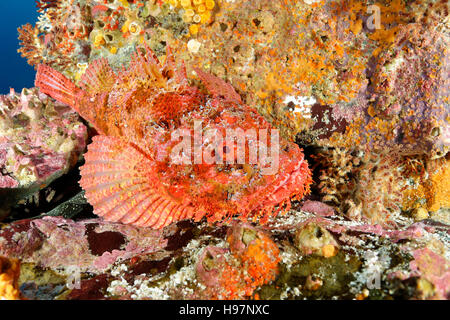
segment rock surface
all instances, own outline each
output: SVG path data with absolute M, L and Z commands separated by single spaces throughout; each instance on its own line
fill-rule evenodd
M 325 217 L 296 209 L 283 216 L 273 219 L 267 226 L 257 227 L 236 221 L 229 225 L 210 226 L 183 221 L 159 231 L 103 222 L 98 219 L 76 221 L 53 217 L 21 221 L 2 226 L 0 233 L 0 255 L 20 259 L 24 267 L 19 284 L 23 294 L 31 298 L 80 299 L 238 299 L 246 298 L 279 299 L 323 298 L 360 299 L 416 298 L 447 299 L 450 293 L 450 272 L 447 252 L 450 230 L 448 226 L 428 220 L 417 222 L 396 230 L 385 229 L 380 226 L 352 222 L 335 215 Z
M 13 91 L 8 95 L 0 96 L 0 194 L 2 201 L 0 208 L 0 219 L 8 214 L 10 207 L 19 201 L 27 198 L 49 185 L 53 181 L 73 168 L 86 147 L 87 139 L 87 127 L 82 123 L 80 118 L 71 108 L 56 101 L 42 93 L 36 88 L 25 89 L 19 94 Z

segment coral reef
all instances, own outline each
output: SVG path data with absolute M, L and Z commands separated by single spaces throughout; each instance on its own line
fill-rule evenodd
M 28 214 L 14 213 L 0 227 L 0 263 L 0 297 L 42 299 L 450 299 L 450 196 L 449 17 L 448 1 L 357 0 L 37 0 L 40 16 L 36 24 L 19 28 L 20 54 L 38 70 L 36 88 L 0 97 L 0 218 L 8 214 L 11 206 L 21 205 Z M 218 136 L 228 128 L 280 130 L 280 167 L 276 175 L 262 175 L 265 164 L 173 165 L 166 160 L 175 147 L 170 140 L 170 132 L 180 128 L 194 136 L 198 119 Z M 61 181 L 44 195 L 59 201 L 31 205 L 30 197 L 62 174 Z M 96 129 L 80 169 L 67 173 L 84 151 L 88 132 L 76 112 Z M 214 151 L 214 159 L 232 150 L 227 140 L 222 153 Z M 182 151 L 178 158 L 193 160 Z M 62 184 L 77 185 L 68 191 Z
M 81 122 L 77 114 L 67 106 L 55 101 L 35 89 L 23 89 L 22 93 L 18 94 L 13 91 L 8 95 L 1 97 L 2 116 L 0 120 L 2 136 L 2 169 L 1 188 L 8 188 L 25 187 L 37 181 L 41 182 L 46 181 L 48 177 L 59 171 L 65 171 L 76 162 L 80 154 L 84 151 L 86 146 L 87 132 L 86 126 Z
M 406 211 L 407 210 L 422 208 L 426 209 L 428 211 L 435 212 L 442 208 L 450 208 L 450 188 L 449 184 L 450 178 L 449 156 L 434 160 L 427 160 L 417 161 L 414 165 L 415 174 L 411 176 L 413 181 L 404 192 L 403 205 Z
M 449 5 L 427 0 L 427 5 L 419 6 L 414 2 L 406 4 L 399 0 L 386 0 L 371 4 L 356 0 L 326 1 L 311 3 L 300 1 L 180 1 L 140 1 L 128 2 L 114 1 L 103 4 L 73 0 L 69 6 L 77 13 L 71 14 L 72 24 L 66 24 L 67 1 L 58 1 L 50 6 L 41 6 L 43 14 L 37 27 L 25 26 L 22 33 L 23 52 L 33 65 L 43 62 L 78 80 L 89 62 L 105 56 L 116 70 L 129 61 L 129 54 L 138 44 L 145 42 L 164 60 L 166 45 L 172 48 L 177 58 L 182 59 L 190 66 L 198 66 L 232 83 L 247 104 L 257 106 L 260 113 L 281 130 L 284 135 L 294 139 L 296 134 L 314 136 L 313 144 L 350 147 L 353 143 L 373 149 L 398 147 L 404 153 L 432 153 L 436 156 L 445 155 L 448 145 L 448 58 L 446 53 L 449 41 L 446 23 Z M 39 50 L 35 44 L 44 42 L 58 46 L 55 50 Z M 61 69 L 54 61 L 72 60 Z M 77 36 L 61 38 L 54 34 L 66 32 Z M 60 48 L 67 47 L 67 40 L 72 53 L 61 52 Z M 378 8 L 380 17 L 373 17 L 373 6 Z
M 166 37 L 187 38 L 197 34 L 202 25 L 210 23 L 213 19 L 216 6 L 215 0 L 191 1 L 158 1 L 154 0 L 124 1 L 119 0 L 109 1 L 61 0 L 53 1 L 39 0 L 38 5 L 41 15 L 35 27 L 28 24 L 19 29 L 19 38 L 22 47 L 19 51 L 28 61 L 32 65 L 36 66 L 40 63 L 44 63 L 62 72 L 73 79 L 79 80 L 86 69 L 88 63 L 100 57 L 107 57 L 115 68 L 119 68 L 124 63 L 129 62 L 129 54 L 135 49 L 136 45 L 146 42 L 160 55 L 165 54 Z
M 385 155 L 382 155 L 377 159 L 372 158 L 360 168 L 358 184 L 355 196 L 355 204 L 361 206 L 360 213 L 361 217 L 367 219 L 372 223 L 376 223 L 395 224 L 395 220 L 402 209 L 403 192 L 406 187 L 406 181 L 401 171 L 402 165 L 401 161 L 397 157 L 393 157 Z
M 435 32 L 419 25 L 409 24 L 398 29 L 396 41 L 378 55 L 374 63 L 374 70 L 370 70 L 371 76 L 371 82 L 366 99 L 362 101 L 362 110 L 359 116 L 353 117 L 342 137 L 338 135 L 334 135 L 329 138 L 339 145 L 353 146 L 355 141 L 373 150 L 389 149 L 404 155 L 420 155 L 427 154 L 430 158 L 444 157 L 448 150 L 448 137 L 447 137 L 449 109 L 448 101 L 449 89 L 448 77 L 449 67 L 447 50 L 450 39 L 445 35 Z
M 120 224 L 109 224 L 99 220 L 91 220 L 79 223 L 57 217 L 46 217 L 36 220 L 22 220 L 19 224 L 5 226 L 1 231 L 2 235 L 0 242 L 0 252 L 9 257 L 16 257 L 25 263 L 33 262 L 43 268 L 64 269 L 74 266 L 81 272 L 99 273 L 110 267 L 117 260 L 130 258 L 137 254 L 151 253 L 165 247 L 166 243 L 160 232 L 145 228 L 139 230 L 134 227 Z
M 13 91 L 8 95 L 0 96 L 0 170 L 0 193 L 2 197 L 1 211 L 7 214 L 10 206 L 32 195 L 37 191 L 45 187 L 58 177 L 69 171 L 75 164 L 85 149 L 87 140 L 87 128 L 76 113 L 66 105 L 57 102 L 40 92 L 36 87 L 32 89 L 23 89 L 19 95 Z
M 41 2 L 42 17 L 36 27 L 26 26 L 22 33 L 23 47 L 34 65 L 44 62 L 78 81 L 90 62 L 98 58 L 107 58 L 115 71 L 130 62 L 129 55 L 141 42 L 146 42 L 161 59 L 165 59 L 165 47 L 170 46 L 177 60 L 185 60 L 190 74 L 194 65 L 229 81 L 235 87 L 246 103 L 253 106 L 286 137 L 306 145 L 322 146 L 328 152 L 341 153 L 340 161 L 333 158 L 339 155 L 325 155 L 328 165 L 322 165 L 319 188 L 323 200 L 334 203 L 341 212 L 358 211 L 359 202 L 368 209 L 373 201 L 360 194 L 353 199 L 357 188 L 354 179 L 365 174 L 360 171 L 361 153 L 371 163 L 378 162 L 379 154 L 389 150 L 401 156 L 438 158 L 446 155 L 449 144 L 448 72 L 449 68 L 447 49 L 449 42 L 447 28 L 448 4 L 428 0 L 425 5 L 397 0 L 385 0 L 371 3 L 355 0 L 309 2 L 297 1 L 144 1 L 99 3 L 75 1 Z M 36 43 L 45 42 L 46 36 L 49 44 L 56 44 L 57 50 L 31 50 Z M 378 205 L 384 213 L 392 211 L 387 200 Z M 58 33 L 70 32 L 82 38 L 59 38 Z M 67 24 L 66 6 L 73 11 L 71 24 Z M 58 49 L 67 46 L 67 41 L 73 44 L 71 53 Z M 349 156 L 357 163 L 341 166 Z M 60 67 L 53 60 L 73 61 Z
M 230 225 L 214 226 L 203 223 L 179 222 L 158 231 L 102 221 L 98 219 L 75 221 L 54 217 L 18 222 L 3 226 L 0 232 L 0 254 L 21 259 L 23 267 L 19 281 L 20 288 L 29 298 L 74 299 L 298 299 L 310 298 L 381 299 L 401 298 L 440 299 L 448 297 L 450 290 L 448 276 L 447 239 L 441 235 L 448 233 L 448 227 L 423 221 L 395 230 L 388 230 L 369 224 L 350 222 L 335 214 L 323 216 L 294 209 L 288 215 L 273 217 L 266 226 L 255 226 L 236 221 Z
M 440 209 L 448 208 L 450 196 L 448 192 L 448 156 L 437 159 L 430 159 L 424 156 L 420 157 L 403 156 L 394 154 L 364 155 L 355 156 L 355 153 L 348 153 L 339 149 L 325 149 L 314 155 L 315 164 L 319 173 L 319 183 L 315 187 L 322 200 L 332 205 L 343 215 L 352 220 L 364 220 L 393 227 L 398 223 L 402 224 L 407 223 L 408 215 L 420 220 L 419 215 L 423 219 L 429 216 L 428 212 L 436 212 Z
M 338 244 L 331 234 L 323 227 L 319 224 L 311 222 L 299 227 L 295 234 L 295 238 L 294 242 L 297 248 L 305 254 L 310 254 L 315 253 L 324 257 L 331 257 L 335 255 L 339 246 Z
M 278 273 L 278 264 L 280 260 L 278 247 L 269 237 L 261 231 L 247 224 L 242 225 L 235 223 L 231 229 L 229 229 L 227 239 L 229 249 L 211 246 L 205 248 L 198 260 L 196 267 L 196 271 L 197 279 L 207 288 L 200 294 L 213 299 L 225 299 L 230 300 L 237 299 L 254 298 L 258 297 L 254 293 L 259 287 L 273 281 Z

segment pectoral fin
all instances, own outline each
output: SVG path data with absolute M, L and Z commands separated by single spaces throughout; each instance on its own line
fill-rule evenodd
M 94 213 L 111 222 L 120 222 L 133 225 L 160 229 L 173 222 L 183 219 L 190 219 L 193 215 L 193 211 L 188 203 L 180 203 L 171 198 L 162 186 L 155 171 L 154 162 L 134 146 L 118 138 L 100 135 L 93 138 L 93 142 L 88 146 L 88 151 L 85 155 L 86 163 L 82 167 L 80 184 L 85 191 L 85 195 L 90 204 L 94 207 Z

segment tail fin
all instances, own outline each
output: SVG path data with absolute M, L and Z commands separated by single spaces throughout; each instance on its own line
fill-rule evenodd
M 35 86 L 39 87 L 42 92 L 50 96 L 60 102 L 68 105 L 75 109 L 75 99 L 78 92 L 81 91 L 73 82 L 57 71 L 45 65 L 40 64 L 38 67 L 35 83 Z

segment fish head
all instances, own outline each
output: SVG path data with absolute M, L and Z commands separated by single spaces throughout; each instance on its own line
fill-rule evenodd
M 236 215 L 242 218 L 259 215 L 266 217 L 268 213 L 272 213 L 277 206 L 290 203 L 290 199 L 303 197 L 309 190 L 311 179 L 311 173 L 301 150 L 296 144 L 283 139 L 276 128 L 272 127 L 255 109 L 234 101 L 230 101 L 222 98 L 212 98 L 199 108 L 181 118 L 182 133 L 175 136 L 189 136 L 184 149 L 175 144 L 170 145 L 171 152 L 161 152 L 167 156 L 173 157 L 178 163 L 164 163 L 159 172 L 166 178 L 168 192 L 180 199 L 188 200 L 196 208 L 196 218 L 201 219 L 204 215 L 212 222 Z M 160 143 L 165 148 L 168 144 Z

